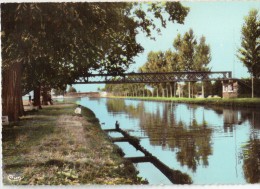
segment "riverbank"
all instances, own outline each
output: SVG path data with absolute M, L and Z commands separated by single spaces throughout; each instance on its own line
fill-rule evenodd
M 132 99 L 136 100 L 153 101 L 169 102 L 182 103 L 192 104 L 205 105 L 211 105 L 229 107 L 237 107 L 256 108 L 260 108 L 260 98 L 232 98 L 228 99 L 224 98 L 178 98 L 174 97 L 170 98 L 162 97 L 129 97 L 115 96 L 111 96 L 107 98 L 115 98 Z
M 86 108 L 82 109 L 82 116 L 78 116 L 74 115 L 75 104 L 61 104 L 50 106 L 44 106 L 40 111 L 27 111 L 26 116 L 21 117 L 20 121 L 7 126 L 3 126 L 2 131 L 3 170 L 3 183 L 6 185 L 71 185 L 94 184 L 141 184 L 145 182 L 137 176 L 137 172 L 133 165 L 120 156 L 121 150 L 111 142 L 107 135 L 102 131 L 98 120 L 92 111 Z

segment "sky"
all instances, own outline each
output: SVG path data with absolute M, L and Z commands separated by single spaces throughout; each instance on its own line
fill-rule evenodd
M 206 43 L 210 45 L 212 59 L 209 65 L 212 71 L 232 71 L 233 78 L 249 77 L 247 69 L 236 57 L 237 51 L 241 43 L 241 31 L 244 21 L 244 17 L 248 15 L 250 9 L 255 8 L 260 12 L 260 1 L 210 1 L 202 2 L 186 1 L 181 3 L 191 9 L 183 25 L 174 23 L 167 23 L 167 28 L 162 29 L 161 35 L 155 35 L 156 39 L 155 41 L 151 40 L 141 33 L 137 35 L 137 40 L 144 48 L 144 52 L 135 57 L 135 63 L 130 68 L 128 72 L 135 71 L 147 61 L 147 54 L 151 51 L 165 51 L 169 49 L 173 49 L 172 44 L 174 39 L 178 33 L 183 34 L 192 28 L 198 40 L 202 35 L 206 37 Z M 98 87 L 104 87 L 104 85 L 99 85 L 90 84 L 86 85 L 73 85 L 79 91 L 97 91 Z

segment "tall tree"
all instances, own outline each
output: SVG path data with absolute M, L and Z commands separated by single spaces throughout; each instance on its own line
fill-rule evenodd
M 200 39 L 198 43 L 196 38 L 192 29 L 189 30 L 189 31 L 185 33 L 183 37 L 179 34 L 177 36 L 174 40 L 173 45 L 174 48 L 177 55 L 177 62 L 175 63 L 179 64 L 178 69 L 179 67 L 179 71 L 207 71 L 210 69 L 207 67 L 211 60 L 210 47 L 206 42 L 206 39 L 203 35 Z
M 181 35 L 178 35 L 177 37 L 174 41 L 173 45 L 178 53 L 178 59 L 180 66 L 181 71 L 194 71 L 194 62 L 195 52 L 195 48 L 197 44 L 197 41 L 194 35 L 194 33 L 192 29 L 189 30 L 189 31 L 184 34 L 183 38 L 181 38 Z
M 197 41 L 196 40 L 192 29 L 189 30 L 189 31 L 185 33 L 182 39 L 180 35 L 178 35 L 176 40 L 174 40 L 174 46 L 178 52 L 179 56 L 178 57 L 179 64 L 182 71 L 194 71 L 194 67 L 195 47 L 197 45 Z M 190 81 L 188 84 L 188 93 L 190 99 L 190 92 L 191 91 L 190 86 Z
M 199 43 L 197 43 L 197 40 L 192 29 L 189 30 L 189 31 L 185 33 L 183 37 L 179 34 L 177 36 L 174 40 L 173 45 L 177 54 L 178 54 L 178 62 L 180 71 L 207 71 L 209 70 L 208 65 L 211 60 L 210 49 L 209 45 L 206 44 L 206 40 L 204 36 L 201 37 Z M 189 93 L 189 97 L 191 96 L 190 93 L 191 89 L 190 88 L 191 86 L 189 81 L 189 88 L 188 86 Z M 202 84 L 202 88 L 204 88 L 203 82 Z M 204 89 L 201 90 L 204 91 Z
M 258 10 L 254 9 L 250 10 L 249 15 L 245 17 L 245 22 L 242 28 L 241 34 L 242 32 L 241 48 L 238 49 L 238 57 L 241 62 L 247 67 L 248 71 L 251 75 L 252 81 L 252 99 L 254 96 L 254 79 L 255 77 L 259 78 L 260 76 L 260 19 L 258 14 Z
M 194 64 L 194 70 L 197 71 L 208 71 L 211 69 L 208 66 L 211 60 L 210 47 L 207 43 L 206 45 L 206 39 L 203 35 L 200 39 L 200 42 L 196 45 L 195 49 Z
M 2 47 L 3 79 L 3 115 L 8 115 L 11 120 L 16 120 L 22 114 L 21 107 L 21 91 L 28 91 L 35 88 L 40 89 L 41 85 L 45 85 L 64 88 L 65 84 L 71 84 L 77 79 L 93 73 L 94 71 L 104 73 L 113 73 L 117 74 L 126 70 L 133 61 L 133 57 L 144 50 L 136 40 L 136 36 L 140 30 L 146 33 L 147 37 L 152 37 L 152 29 L 160 31 L 159 27 L 153 21 L 159 18 L 162 27 L 166 27 L 166 18 L 164 16 L 168 14 L 168 20 L 174 22 L 183 23 L 189 9 L 183 6 L 178 2 L 156 3 L 149 3 L 145 12 L 139 3 L 128 3 L 124 2 L 116 3 L 106 3 L 9 3 L 1 4 Z M 154 14 L 154 18 L 149 17 Z

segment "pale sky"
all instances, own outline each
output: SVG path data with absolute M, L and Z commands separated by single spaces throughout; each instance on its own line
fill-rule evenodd
M 173 49 L 172 44 L 174 39 L 177 35 L 179 33 L 183 34 L 191 28 L 193 29 L 195 36 L 199 39 L 203 34 L 206 38 L 206 43 L 210 45 L 212 59 L 209 65 L 212 71 L 232 71 L 233 76 L 234 78 L 249 77 L 247 70 L 240 61 L 236 57 L 237 50 L 240 46 L 241 42 L 241 29 L 244 22 L 244 17 L 247 16 L 250 9 L 255 8 L 260 11 L 260 1 L 222 1 L 200 2 L 182 2 L 183 5 L 190 7 L 190 11 L 187 17 L 186 17 L 184 25 L 168 23 L 166 29 L 162 29 L 162 35 L 156 35 L 156 41 L 150 40 L 141 33 L 139 34 L 137 39 L 146 50 L 135 59 L 135 64 L 131 66 L 129 71 L 135 71 L 147 61 L 147 54 L 151 51 L 165 51 L 169 49 Z M 88 85 L 75 85 L 76 89 L 82 91 L 95 91 L 98 86 L 104 87 L 104 85 L 98 85 L 90 84 Z

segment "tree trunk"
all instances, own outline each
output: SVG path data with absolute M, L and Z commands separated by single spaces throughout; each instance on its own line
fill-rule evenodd
M 204 82 L 202 80 L 202 97 L 204 98 L 205 97 L 204 94 Z
M 164 90 L 164 88 L 162 88 L 162 97 L 165 97 Z
M 42 104 L 44 105 L 48 105 L 48 89 L 46 87 L 42 87 Z
M 191 98 L 191 89 L 190 82 L 188 82 L 188 96 L 189 94 L 188 98 Z
M 172 99 L 172 83 L 170 83 L 170 96 Z
M 252 98 L 254 98 L 254 77 L 252 73 L 252 79 L 251 77 L 252 81 Z
M 40 99 L 41 95 L 40 92 L 41 94 L 41 85 L 39 84 L 38 86 L 34 88 L 34 100 L 33 105 L 39 108 L 40 109 L 42 109 L 41 104 L 41 97 Z
M 175 82 L 174 81 L 174 86 L 172 87 L 174 87 L 173 91 L 174 89 L 173 94 L 175 98 L 176 96 L 176 87 L 177 83 Z
M 180 99 L 181 93 L 181 88 L 179 83 L 178 82 L 178 87 L 179 91 L 178 89 L 179 97 Z
M 191 98 L 194 98 L 194 83 L 192 83 L 191 88 Z
M 8 116 L 9 121 L 15 121 L 19 119 L 19 116 L 21 116 L 24 114 L 22 100 L 21 86 L 22 68 L 22 64 L 18 62 L 17 62 L 12 65 L 11 65 L 9 69 L 3 71 L 2 80 L 2 109 L 2 115 L 4 116 Z
M 168 90 L 168 86 L 166 84 L 166 97 L 168 98 L 169 97 Z

